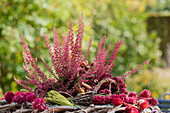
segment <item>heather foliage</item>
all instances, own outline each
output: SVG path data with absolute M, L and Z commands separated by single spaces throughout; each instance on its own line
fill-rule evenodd
M 73 26 L 73 21 L 70 21 L 68 35 L 63 34 L 60 41 L 60 38 L 55 28 L 53 28 L 53 44 L 51 47 L 48 37 L 45 33 L 43 34 L 50 57 L 52 65 L 52 67 L 51 67 L 41 58 L 42 61 L 46 67 L 53 77 L 55 79 L 49 78 L 48 78 L 46 74 L 43 73 L 43 72 L 38 65 L 38 61 L 37 58 L 34 58 L 31 53 L 25 40 L 23 34 L 21 34 L 20 38 L 25 52 L 23 55 L 24 63 L 24 67 L 27 72 L 28 72 L 29 76 L 28 78 L 26 75 L 26 80 L 17 80 L 15 77 L 15 81 L 20 85 L 26 89 L 32 92 L 32 88 L 26 85 L 35 85 L 37 88 L 41 96 L 44 97 L 48 91 L 54 89 L 60 91 L 65 91 L 73 95 L 78 91 L 78 87 L 77 86 L 81 85 L 80 83 L 84 82 L 92 86 L 92 88 L 100 81 L 105 78 L 111 78 L 115 80 L 120 88 L 120 92 L 122 93 L 126 93 L 126 87 L 122 79 L 118 77 L 112 77 L 111 72 L 115 62 L 116 56 L 120 47 L 123 42 L 123 40 L 119 41 L 116 42 L 112 51 L 110 50 L 111 48 L 106 49 L 105 47 L 106 41 L 106 37 L 104 36 L 100 42 L 99 40 L 99 42 L 95 59 L 93 61 L 89 67 L 88 62 L 88 56 L 92 42 L 92 39 L 89 40 L 89 45 L 86 52 L 85 57 L 83 56 L 82 51 L 82 44 L 84 33 L 83 15 L 79 19 L 77 30 L 77 33 L 74 37 Z M 141 64 L 136 68 L 135 68 L 131 71 L 122 75 L 123 78 L 125 78 L 129 75 L 135 72 L 148 63 L 149 63 L 150 59 Z M 109 59 L 108 59 L 110 51 L 111 51 L 111 55 Z M 108 86 L 107 82 L 104 86 Z M 114 91 L 114 85 L 113 87 L 113 93 Z M 102 89 L 100 90 L 104 89 L 106 88 L 100 88 Z M 75 40 L 73 39 L 76 38 Z

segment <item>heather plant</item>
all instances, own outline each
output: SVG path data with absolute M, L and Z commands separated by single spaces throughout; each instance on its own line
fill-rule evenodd
M 98 40 L 100 40 L 103 34 L 107 34 L 106 47 L 110 44 L 107 43 L 112 43 L 111 49 L 114 45 L 113 43 L 123 37 L 125 37 L 124 41 L 117 56 L 114 69 L 112 70 L 112 74 L 117 75 L 122 75 L 126 70 L 130 70 L 135 67 L 143 61 L 148 57 L 152 59 L 149 65 L 145 66 L 144 69 L 148 68 L 148 67 L 153 69 L 159 62 L 160 55 L 159 46 L 160 39 L 153 33 L 149 36 L 146 31 L 147 27 L 146 24 L 146 20 L 149 15 L 145 12 L 141 12 L 135 9 L 136 10 L 131 9 L 131 5 L 126 4 L 125 0 L 100 0 L 100 2 L 95 0 L 90 0 L 90 2 L 85 2 L 81 0 L 75 2 L 75 0 L 70 0 L 70 2 L 57 1 L 53 0 L 48 1 L 36 0 L 32 1 L 22 0 L 17 0 L 13 1 L 9 0 L 0 0 L 0 8 L 1 6 L 0 15 L 1 13 L 0 23 L 2 23 L 0 26 L 0 54 L 1 65 L 0 72 L 1 70 L 0 77 L 1 75 L 0 84 L 0 96 L 6 92 L 11 91 L 15 92 L 22 88 L 13 80 L 13 76 L 18 77 L 16 78 L 24 79 L 24 76 L 19 75 L 26 75 L 26 71 L 22 67 L 22 49 L 19 43 L 20 41 L 18 34 L 22 31 L 24 35 L 33 56 L 38 56 L 42 55 L 44 59 L 47 63 L 51 65 L 48 57 L 48 51 L 46 51 L 46 47 L 44 41 L 40 41 L 42 40 L 43 31 L 46 31 L 46 34 L 48 34 L 50 42 L 52 40 L 52 36 L 50 36 L 51 27 L 55 26 L 60 34 L 61 31 L 66 31 L 68 28 L 67 24 L 71 18 L 76 21 L 81 13 L 83 12 L 86 18 L 86 27 L 85 31 L 84 44 L 87 45 L 89 36 L 93 36 L 93 41 L 92 48 L 90 52 L 88 61 L 92 61 L 94 57 L 94 54 L 97 50 L 97 46 Z M 49 75 L 49 72 L 43 67 L 43 63 L 39 61 L 38 65 L 45 74 Z M 84 46 L 83 52 L 87 46 Z M 75 23 L 73 27 L 76 27 Z M 10 82 L 12 84 L 7 84 Z
M 115 80 L 118 84 L 121 93 L 126 93 L 126 87 L 123 80 L 124 79 L 131 74 L 136 72 L 138 70 L 143 66 L 150 62 L 150 58 L 142 64 L 135 68 L 133 70 L 122 75 L 122 78 L 113 76 L 111 74 L 115 62 L 116 56 L 120 47 L 124 40 L 117 41 L 114 45 L 114 47 L 111 51 L 111 46 L 110 44 L 107 50 L 105 46 L 106 44 L 106 36 L 104 36 L 98 45 L 96 56 L 91 64 L 88 61 L 89 52 L 92 44 L 92 37 L 89 41 L 89 45 L 84 56 L 82 53 L 82 44 L 84 33 L 83 15 L 79 19 L 76 36 L 73 31 L 73 20 L 70 21 L 68 34 L 67 36 L 64 32 L 60 39 L 57 31 L 55 27 L 53 29 L 53 42 L 51 47 L 49 39 L 45 33 L 43 34 L 50 56 L 52 67 L 47 64 L 43 58 L 40 58 L 50 73 L 54 78 L 49 78 L 43 72 L 38 65 L 38 59 L 33 57 L 24 38 L 22 33 L 20 37 L 25 53 L 23 54 L 24 64 L 24 68 L 29 73 L 29 77 L 26 76 L 26 80 L 19 80 L 15 78 L 15 81 L 20 85 L 29 91 L 33 91 L 31 87 L 26 85 L 34 85 L 36 86 L 41 97 L 46 96 L 46 93 L 51 90 L 64 91 L 71 94 L 75 96 L 79 89 L 82 84 L 80 83 L 86 83 L 93 87 L 100 81 L 105 78 L 111 78 Z M 112 54 L 108 59 L 110 53 Z M 103 85 L 107 86 L 107 83 Z

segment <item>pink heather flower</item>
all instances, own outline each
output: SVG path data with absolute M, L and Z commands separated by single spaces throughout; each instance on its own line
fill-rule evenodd
M 36 96 L 34 93 L 30 92 L 25 93 L 23 92 L 17 92 L 14 97 L 12 101 L 15 102 L 19 103 L 20 104 L 27 102 L 33 102 L 31 101 L 35 100 Z
M 25 101 L 24 96 L 25 98 L 24 93 L 23 95 L 22 93 L 18 95 L 13 98 L 13 102 L 16 102 L 20 104 L 24 103 Z
M 100 96 L 95 96 L 92 100 L 92 104 L 99 105 L 105 104 L 105 100 L 104 97 Z
M 121 98 L 115 98 L 112 100 L 112 104 L 116 106 L 117 106 L 121 105 L 123 101 L 122 100 Z
M 33 94 L 33 92 L 26 92 L 26 94 L 25 92 L 26 96 Z
M 112 98 L 111 100 L 110 96 L 106 96 L 108 97 L 105 97 L 105 104 L 111 104 L 112 102 Z
M 111 93 L 111 91 L 107 89 L 103 89 L 105 90 L 100 90 L 99 93 L 102 93 L 107 94 Z
M 137 93 L 135 92 L 129 92 L 128 97 L 132 97 L 137 98 Z
M 16 97 L 18 95 L 24 92 L 18 91 L 17 91 L 15 94 Z
M 126 106 L 125 111 L 125 113 L 140 113 L 138 108 L 137 108 L 133 106 L 129 105 L 130 106 Z
M 132 97 L 128 97 L 126 101 L 125 99 L 125 102 L 131 104 L 136 105 L 137 101 L 136 98 Z
M 109 97 L 113 100 L 115 98 L 120 98 L 120 96 L 115 94 L 114 94 Z
M 149 107 L 149 102 L 146 101 L 140 104 L 140 108 L 144 110 L 145 109 Z
M 80 68 L 82 69 L 79 69 L 79 74 L 81 75 L 86 73 L 84 72 L 86 72 L 84 68 Z
M 35 100 L 36 99 L 36 95 L 32 93 L 32 94 L 26 96 L 26 102 L 31 102 Z
M 125 94 L 120 94 L 120 97 L 123 101 L 127 100 L 128 96 Z
M 23 99 L 23 103 L 26 102 L 26 98 L 27 94 L 24 92 L 23 92 L 19 95 L 21 95 Z
M 126 92 L 126 88 L 121 88 L 120 91 L 121 92 L 123 93 Z
M 14 98 L 14 93 L 10 91 L 6 93 L 4 97 L 7 103 L 11 103 L 13 98 Z
M 139 65 L 131 71 L 130 72 L 126 72 L 126 73 L 122 75 L 123 79 L 124 79 L 128 76 L 134 73 L 144 66 L 145 65 L 149 63 L 151 59 L 149 57 L 149 59 L 145 61 L 140 65 Z
M 147 100 L 151 106 L 156 106 L 158 103 L 157 99 L 156 99 L 153 97 L 148 99 Z
M 149 98 L 151 96 L 151 92 L 148 90 L 144 89 L 140 94 L 139 98 L 140 97 L 141 98 Z
M 32 104 L 34 109 L 38 109 L 38 111 L 42 111 L 46 109 L 46 108 L 45 104 L 44 106 L 45 100 L 44 98 L 37 98 L 37 100 L 36 98 Z
M 105 48 L 106 42 L 106 37 L 104 36 L 102 40 L 99 42 L 95 58 L 91 64 L 91 68 L 88 64 L 88 59 L 90 48 L 92 44 L 92 37 L 89 41 L 89 45 L 87 51 L 85 55 L 85 59 L 83 62 L 82 47 L 82 42 L 84 34 L 84 30 L 83 15 L 79 18 L 78 26 L 77 35 L 75 36 L 73 30 L 73 23 L 74 22 L 70 21 L 68 35 L 63 34 L 61 38 L 63 40 L 61 41 L 60 42 L 60 38 L 56 29 L 54 27 L 53 32 L 53 43 L 51 47 L 51 45 L 47 35 L 43 34 L 50 56 L 51 61 L 53 69 L 41 58 L 42 61 L 45 65 L 49 72 L 53 75 L 55 79 L 51 80 L 47 78 L 47 75 L 43 73 L 39 66 L 38 67 L 37 59 L 33 57 L 28 47 L 28 45 L 22 33 L 20 37 L 25 53 L 23 56 L 24 62 L 24 67 L 27 72 L 28 72 L 29 76 L 30 77 L 26 77 L 26 80 L 20 80 L 14 79 L 18 84 L 31 92 L 32 88 L 27 85 L 35 85 L 40 93 L 40 97 L 45 97 L 47 92 L 52 89 L 55 89 L 59 91 L 64 91 L 74 95 L 71 96 L 76 96 L 77 92 L 77 81 L 83 82 L 84 80 L 88 80 L 87 82 L 90 86 L 94 88 L 102 79 L 106 78 L 110 78 L 115 80 L 116 81 L 121 93 L 128 94 L 125 84 L 122 79 L 123 78 L 117 77 L 112 77 L 111 72 L 113 68 L 116 56 L 120 47 L 123 42 L 123 40 L 119 41 L 116 42 L 114 46 L 112 53 L 111 50 L 111 43 L 108 48 L 108 49 Z M 141 64 L 136 68 L 135 68 L 131 71 L 122 75 L 123 77 L 124 78 L 135 72 L 148 63 L 149 63 L 150 59 Z M 117 88 L 113 83 L 111 92 L 114 93 L 117 91 Z M 109 53 L 111 53 L 111 56 L 108 61 Z M 98 91 L 105 89 L 106 88 L 102 88 Z M 80 76 L 76 76 L 79 72 Z M 80 67 L 84 68 L 82 71 Z M 73 37 L 76 37 L 75 41 Z M 89 77 L 88 79 L 88 75 L 90 75 Z

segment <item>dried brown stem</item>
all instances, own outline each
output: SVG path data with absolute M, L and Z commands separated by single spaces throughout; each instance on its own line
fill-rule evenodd
M 12 113 L 30 113 L 34 110 L 32 109 L 20 109 L 18 110 L 17 110 L 14 112 Z
M 53 106 L 55 107 L 51 107 L 46 110 L 40 113 L 50 113 L 62 111 L 71 110 L 78 110 L 78 108 L 74 106 Z
M 96 94 L 101 85 L 107 82 L 113 83 L 117 88 L 117 92 L 116 93 L 120 92 L 119 91 L 119 88 L 116 81 L 112 79 L 108 78 L 101 80 L 95 87 L 95 89 L 93 90 Z
M 22 106 L 20 104 L 16 103 L 10 103 L 12 104 L 8 104 L 0 106 L 0 111 L 2 111 L 13 108 L 17 106 Z

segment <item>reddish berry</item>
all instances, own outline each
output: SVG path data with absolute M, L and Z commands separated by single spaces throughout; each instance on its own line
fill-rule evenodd
M 118 106 L 122 104 L 122 99 L 120 98 L 115 98 L 112 100 L 112 104 L 116 106 Z
M 139 97 L 142 98 L 140 97 L 145 98 L 149 98 L 151 96 L 151 92 L 150 91 L 145 89 L 146 90 L 144 90 L 141 92 Z
M 129 92 L 128 97 L 132 97 L 137 98 L 137 93 L 135 92 Z
M 158 103 L 157 98 L 156 100 L 153 96 L 152 98 L 150 98 L 147 100 L 151 106 L 156 106 Z
M 140 107 L 141 109 L 145 109 L 149 107 L 149 102 L 146 101 L 142 103 L 141 102 Z
M 4 97 L 7 103 L 11 103 L 14 97 L 14 93 L 10 91 L 6 93 Z
M 133 106 L 129 106 L 131 105 L 127 106 L 126 105 L 125 112 L 126 113 L 140 113 L 138 108 L 137 108 Z

